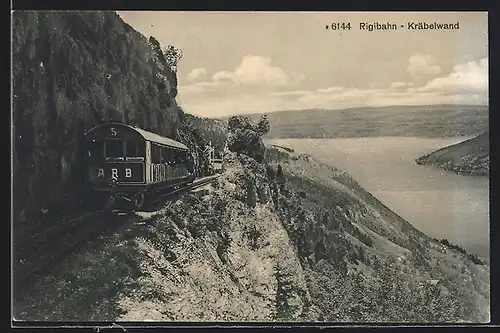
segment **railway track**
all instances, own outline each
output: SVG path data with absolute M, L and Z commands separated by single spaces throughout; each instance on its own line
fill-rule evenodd
M 87 213 L 72 219 L 68 219 L 51 227 L 38 232 L 23 240 L 13 244 L 14 260 L 13 282 L 17 289 L 22 289 L 22 286 L 27 284 L 30 280 L 50 267 L 55 263 L 70 254 L 77 248 L 103 235 L 112 233 L 122 225 L 126 221 L 136 218 L 134 212 L 115 211 L 99 211 Z M 219 175 L 205 177 L 197 180 L 192 183 L 159 196 L 156 201 L 161 204 L 163 200 L 179 196 L 190 191 L 208 184 L 217 178 Z

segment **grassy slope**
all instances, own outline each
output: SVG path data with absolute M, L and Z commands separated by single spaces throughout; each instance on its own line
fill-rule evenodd
M 272 138 L 308 138 L 353 137 L 386 136 L 413 136 L 438 137 L 474 135 L 488 128 L 488 106 L 449 105 L 436 105 L 432 106 L 402 106 L 354 108 L 342 110 L 327 110 L 319 109 L 309 110 L 272 112 L 267 115 L 271 126 L 271 131 L 267 137 Z M 258 119 L 261 114 L 252 114 L 251 119 Z
M 16 317 L 26 319 L 79 320 L 176 320 L 225 321 L 294 320 L 427 322 L 432 321 L 486 321 L 489 317 L 489 265 L 474 265 L 465 255 L 428 238 L 381 204 L 353 181 L 345 172 L 320 164 L 308 157 L 292 155 L 274 148 L 267 156 L 270 164 L 267 168 L 244 156 L 225 155 L 225 172 L 218 181 L 199 194 L 186 195 L 151 213 L 142 212 L 128 219 L 121 230 L 72 256 L 54 268 L 52 274 L 39 278 L 33 289 L 24 291 L 24 296 L 15 303 Z M 278 163 L 282 166 L 283 176 L 279 176 Z
M 489 175 L 489 133 L 487 132 L 454 145 L 442 148 L 427 155 L 421 157 L 416 160 L 417 163 L 421 165 L 430 165 L 443 168 L 447 170 L 456 172 L 460 174 L 485 176 Z

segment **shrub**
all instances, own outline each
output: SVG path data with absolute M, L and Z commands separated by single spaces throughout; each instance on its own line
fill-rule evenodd
M 262 139 L 262 127 L 259 131 L 259 126 L 254 124 L 249 117 L 238 116 L 234 116 L 228 119 L 228 129 L 230 133 L 228 140 L 228 149 L 239 154 L 244 154 L 254 159 L 259 162 L 263 162 L 266 149 Z

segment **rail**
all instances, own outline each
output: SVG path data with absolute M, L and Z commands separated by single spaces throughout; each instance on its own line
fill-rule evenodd
M 114 233 L 124 222 L 128 218 L 138 218 L 133 212 L 113 211 L 109 212 L 101 211 L 90 212 L 69 220 L 65 220 L 47 229 L 32 235 L 26 239 L 13 244 L 14 255 L 13 274 L 13 284 L 18 289 L 23 289 L 19 287 L 28 281 L 37 274 L 52 266 L 50 264 L 62 259 L 70 254 L 81 245 L 98 237 L 106 233 Z M 184 193 L 205 185 L 215 180 L 220 175 L 214 175 L 195 180 L 193 183 L 162 195 L 161 198 L 166 198 Z M 105 218 L 107 223 L 102 223 Z

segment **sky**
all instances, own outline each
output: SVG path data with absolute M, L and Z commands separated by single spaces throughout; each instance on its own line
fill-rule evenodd
M 119 11 L 120 18 L 147 37 L 154 36 L 162 46 L 173 45 L 183 50 L 183 56 L 178 65 L 178 103 L 187 113 L 212 117 L 242 114 L 317 108 L 336 109 L 364 106 L 455 104 L 488 104 L 488 20 L 486 12 L 243 12 Z M 447 23 L 459 23 L 459 30 L 411 30 L 407 28 L 408 22 Z M 398 30 L 361 30 L 359 26 L 363 23 L 396 23 Z M 351 30 L 331 30 L 333 22 L 350 23 Z

